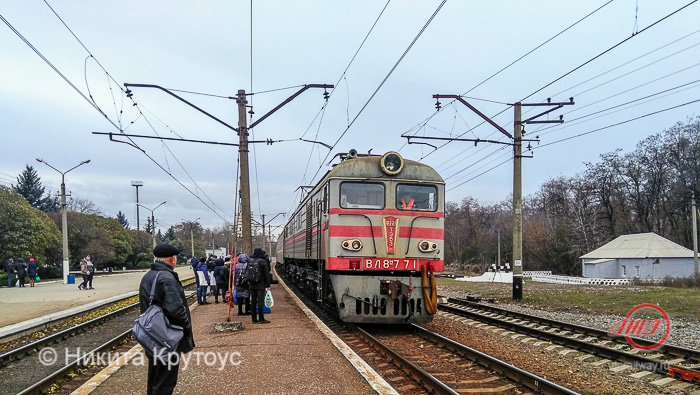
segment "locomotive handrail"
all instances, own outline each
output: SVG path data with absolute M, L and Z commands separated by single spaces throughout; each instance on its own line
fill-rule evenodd
M 371 220 L 367 215 L 363 214 L 342 214 L 342 213 L 338 215 L 360 215 L 365 217 L 368 221 L 370 225 L 370 229 L 373 243 L 374 253 L 376 256 L 377 252 L 375 238 L 373 230 L 373 225 Z
M 415 217 L 414 217 L 411 223 L 411 226 L 409 231 L 409 235 L 407 243 L 407 249 L 405 254 L 408 254 L 410 247 L 410 243 L 412 235 L 412 231 L 414 224 L 415 220 L 419 218 L 427 218 L 438 219 L 437 217 L 423 216 L 417 216 Z

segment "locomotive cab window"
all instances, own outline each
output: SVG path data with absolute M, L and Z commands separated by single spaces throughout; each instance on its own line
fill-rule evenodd
M 437 189 L 435 186 L 419 185 L 411 185 L 401 184 L 397 186 L 396 195 L 396 208 L 400 210 L 423 211 L 437 211 Z
M 348 209 L 383 209 L 385 205 L 385 189 L 383 184 L 373 183 L 344 182 L 340 186 L 340 207 Z

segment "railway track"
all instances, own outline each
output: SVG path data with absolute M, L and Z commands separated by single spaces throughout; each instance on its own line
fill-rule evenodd
M 441 303 L 438 307 L 440 311 L 483 323 L 494 327 L 501 328 L 512 334 L 520 334 L 523 342 L 531 342 L 525 339 L 547 341 L 560 352 L 572 353 L 576 351 L 584 354 L 576 357 L 581 361 L 595 361 L 596 365 L 618 364 L 612 371 L 621 372 L 629 369 L 640 370 L 634 375 L 639 378 L 656 373 L 689 382 L 700 382 L 700 351 L 668 345 L 652 353 L 645 353 L 631 346 L 623 339 L 611 337 L 605 331 L 510 311 L 492 306 L 485 305 L 464 299 L 449 298 L 446 303 Z M 653 343 L 643 339 L 635 339 L 639 344 L 646 345 Z
M 468 347 L 416 325 L 360 326 L 344 323 L 339 320 L 335 311 L 314 303 L 294 284 L 287 282 L 305 304 L 337 335 L 403 395 L 424 394 L 452 394 L 482 392 L 510 394 L 540 393 L 545 394 L 578 394 L 576 392 Z
M 132 296 L 111 302 L 112 304 L 123 303 L 133 298 L 133 302 L 112 312 L 101 314 L 97 311 L 82 312 L 99 315 L 86 321 L 45 336 L 46 322 L 36 326 L 35 335 L 28 334 L 16 341 L 17 344 L 24 343 L 0 355 L 0 374 L 7 379 L 0 388 L 0 394 L 28 394 L 53 393 L 60 383 L 70 379 L 85 371 L 87 366 L 99 365 L 108 361 L 98 356 L 113 353 L 129 341 L 134 320 L 139 316 L 138 297 Z M 184 286 L 192 285 L 189 279 L 183 281 Z

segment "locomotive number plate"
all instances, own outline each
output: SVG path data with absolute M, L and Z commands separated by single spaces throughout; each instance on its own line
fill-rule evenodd
M 364 259 L 364 270 L 411 270 L 415 271 L 419 270 L 418 259 Z

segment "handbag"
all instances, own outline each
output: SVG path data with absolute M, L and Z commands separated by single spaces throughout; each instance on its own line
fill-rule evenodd
M 176 351 L 178 346 L 184 335 L 184 331 L 182 327 L 170 324 L 161 307 L 153 303 L 155 288 L 160 271 L 158 271 L 152 284 L 150 293 L 149 306 L 145 312 L 138 317 L 132 330 L 134 337 L 142 346 L 146 352 L 148 354 L 161 359 L 167 358 L 169 354 Z

